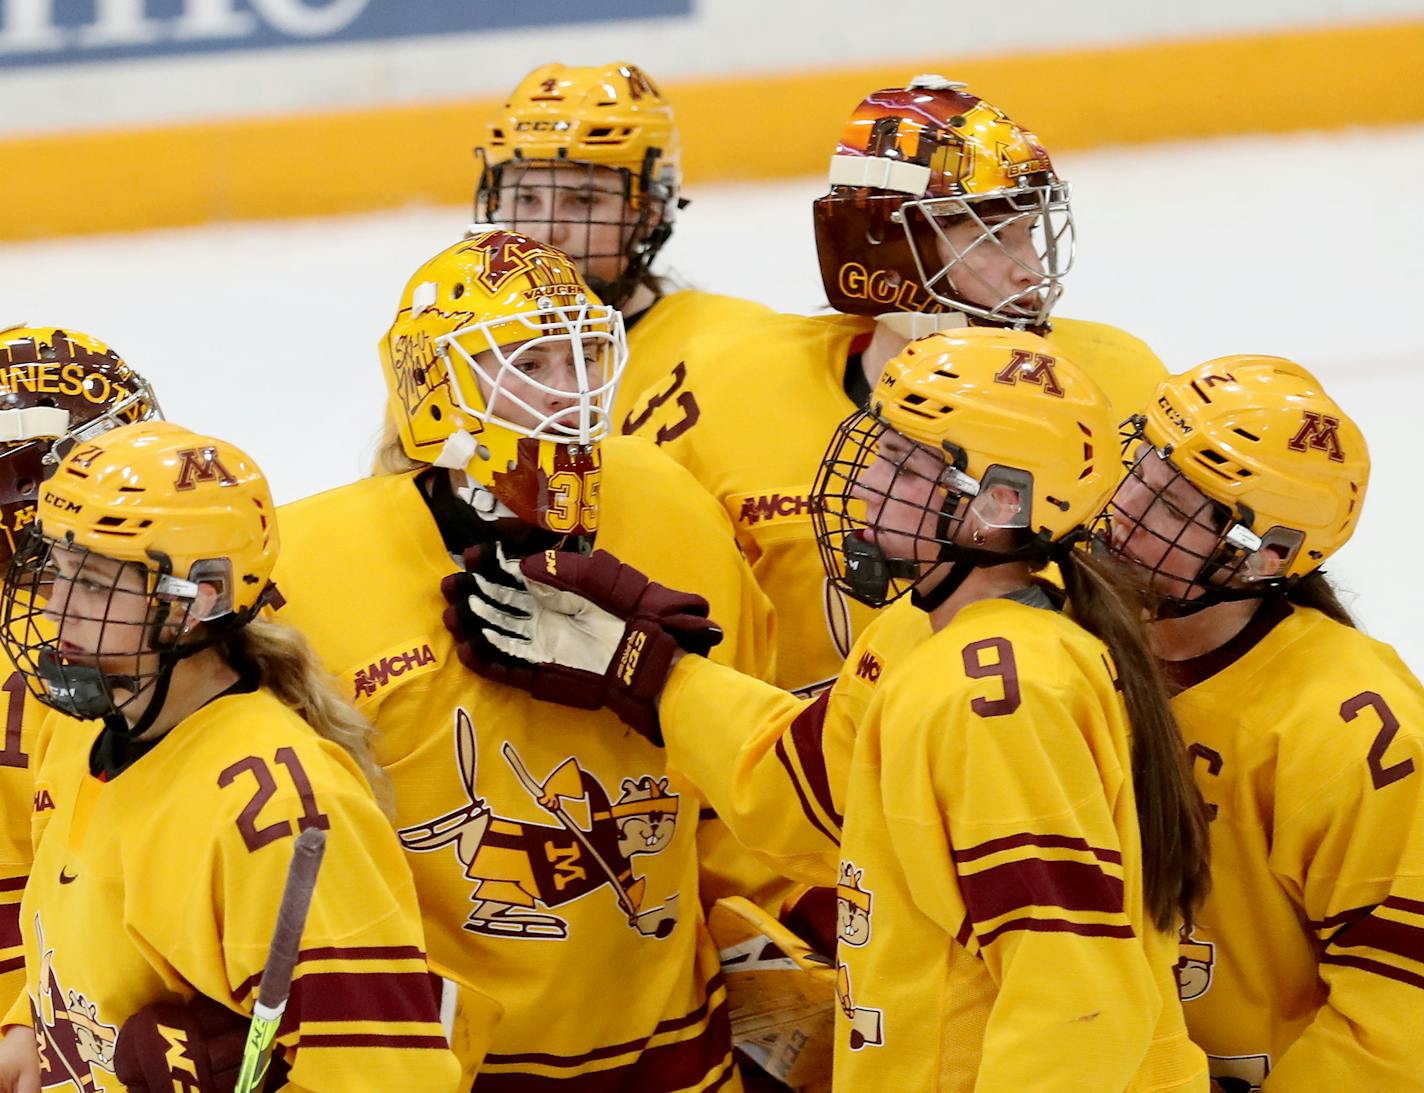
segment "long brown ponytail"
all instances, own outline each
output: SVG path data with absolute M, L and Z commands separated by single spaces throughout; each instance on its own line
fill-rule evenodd
M 1353 628 L 1358 628 L 1356 621 L 1348 609 L 1341 601 L 1337 591 L 1325 574 L 1315 570 L 1287 589 L 1283 595 L 1293 605 L 1315 609 L 1334 621 Z
M 379 805 L 389 818 L 394 815 L 394 797 L 389 777 L 377 763 L 373 753 L 374 728 L 367 719 L 338 695 L 331 677 L 323 669 L 304 636 L 292 627 L 257 618 L 224 640 L 220 649 L 225 660 L 239 670 L 253 671 L 259 682 L 308 723 L 320 736 L 339 745 L 352 757 L 366 778 Z
M 1114 660 L 1132 730 L 1131 761 L 1142 850 L 1144 893 L 1153 922 L 1163 931 L 1174 930 L 1179 915 L 1189 925 L 1210 887 L 1208 815 L 1189 764 L 1180 732 L 1169 705 L 1167 686 L 1147 642 L 1143 621 L 1143 601 L 1140 589 L 1118 571 L 1114 562 L 1074 549 L 1060 567 L 1073 617 L 1107 646 Z

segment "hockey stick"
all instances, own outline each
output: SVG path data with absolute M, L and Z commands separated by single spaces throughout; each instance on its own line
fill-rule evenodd
M 266 1076 L 278 1027 L 286 1007 L 303 932 L 326 843 L 326 832 L 318 828 L 309 828 L 297 835 L 272 938 L 263 972 L 234 1093 L 260 1093 Z
M 662 906 L 640 913 L 626 889 L 613 869 L 562 807 L 557 806 L 550 810 L 568 832 L 578 841 L 589 856 L 602 870 L 615 894 L 618 902 L 628 919 L 629 924 L 641 934 L 663 938 L 669 935 L 675 927 L 675 913 L 672 909 L 675 897 Z M 524 765 L 510 743 L 506 741 L 502 749 L 507 761 L 523 786 L 537 800 L 544 791 Z M 645 921 L 653 917 L 652 924 L 645 929 Z

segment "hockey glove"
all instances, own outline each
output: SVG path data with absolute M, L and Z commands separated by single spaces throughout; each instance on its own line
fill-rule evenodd
M 197 996 L 186 1003 L 156 1003 L 139 1010 L 122 1025 L 115 1048 L 114 1073 L 130 1093 L 230 1093 L 236 1086 L 250 1019 L 205 996 Z M 287 1068 L 275 1057 L 268 1078 L 269 1089 L 279 1088 Z
M 665 588 L 603 550 L 588 554 L 548 551 L 519 560 L 504 558 L 498 547 L 477 546 L 464 554 L 465 572 L 446 577 L 441 590 L 449 604 L 444 623 L 456 639 L 459 659 L 472 671 L 494 681 L 526 690 L 538 699 L 581 709 L 607 708 L 656 745 L 663 743 L 655 704 L 678 651 L 704 654 L 721 641 L 723 632 L 708 617 L 708 604 L 702 597 Z

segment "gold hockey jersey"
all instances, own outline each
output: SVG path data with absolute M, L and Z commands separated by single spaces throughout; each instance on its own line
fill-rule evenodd
M 148 1003 L 181 1001 L 200 993 L 250 1015 L 265 960 L 296 832 L 312 825 L 327 829 L 328 841 L 278 1042 L 292 1066 L 287 1090 L 340 1093 L 414 1088 L 455 1091 L 461 1067 L 447 1046 L 428 969 L 414 887 L 397 840 L 353 761 L 267 692 L 260 691 L 217 698 L 172 729 L 151 751 L 108 783 L 88 773 L 96 725 L 55 717 L 37 772 L 35 801 L 46 821 L 21 909 L 28 988 L 4 1021 L 33 1025 L 40 1048 L 45 1089 L 119 1091 L 112 1067 L 117 1038 L 126 1019 Z
M 843 387 L 847 357 L 870 340 L 873 319 L 842 315 L 811 317 L 772 315 L 744 321 L 733 333 L 718 328 L 690 340 L 673 368 L 648 386 L 627 416 L 618 418 L 624 430 L 653 440 L 697 478 L 724 505 L 756 577 L 775 605 L 778 622 L 778 684 L 791 690 L 816 691 L 832 681 L 871 611 L 843 597 L 826 579 L 811 524 L 811 488 L 836 425 L 855 409 Z M 1089 371 L 1124 418 L 1140 410 L 1166 369 L 1144 344 L 1112 326 L 1061 318 L 1047 338 L 1057 350 Z
M 445 607 L 439 584 L 455 567 L 411 475 L 373 478 L 285 507 L 280 514 L 285 549 L 275 577 L 287 600 L 279 616 L 303 629 L 320 655 L 379 728 L 378 757 L 395 782 L 401 832 L 423 908 L 432 966 L 493 996 L 504 1008 L 475 1087 L 482 1090 L 525 1088 L 663 1091 L 737 1088 L 716 949 L 707 934 L 699 902 L 697 831 L 702 802 L 690 787 L 667 774 L 665 755 L 605 711 L 566 710 L 474 676 L 459 663 L 441 620 Z M 685 472 L 640 438 L 613 438 L 604 444 L 599 544 L 662 582 L 706 594 L 728 637 L 714 652 L 742 671 L 763 669 L 772 647 L 768 606 L 738 553 L 725 518 Z
M 3 735 L 0 739 L 0 1013 L 6 1012 L 25 989 L 23 946 L 20 928 L 20 900 L 29 874 L 32 855 L 30 816 L 36 801 L 30 759 L 38 724 L 48 710 L 30 697 L 24 678 L 15 670 L 7 655 L 0 651 L 0 710 L 4 714 Z
M 732 329 L 749 320 L 774 314 L 769 307 L 752 301 L 687 288 L 664 296 L 634 319 L 628 330 L 629 359 L 615 396 L 612 420 L 616 423 L 625 422 L 644 389 L 672 371 L 683 357 L 685 346 L 699 331 Z
M 834 1080 L 836 1090 L 1207 1090 L 1206 1061 L 1188 1039 L 1172 976 L 1177 938 L 1156 930 L 1144 906 L 1137 815 L 1132 788 L 1129 727 L 1107 648 L 1061 613 L 996 599 L 971 604 L 912 653 L 878 692 L 857 735 L 848 794 L 839 878 L 838 1014 Z
M 1212 813 L 1213 890 L 1192 936 L 1182 945 L 1179 977 L 1190 1030 L 1210 1057 L 1212 1073 L 1226 1090 L 1266 1089 L 1294 1092 L 1424 1090 L 1424 1060 L 1418 1045 L 1424 1022 L 1424 689 L 1390 648 L 1313 610 L 1268 599 L 1242 634 L 1213 655 L 1168 666 L 1184 690 L 1172 702 Z

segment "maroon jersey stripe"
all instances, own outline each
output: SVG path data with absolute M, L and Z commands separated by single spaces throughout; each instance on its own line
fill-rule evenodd
M 22 936 L 20 924 L 20 908 L 18 904 L 0 906 L 0 948 L 10 948 L 20 945 L 22 941 Z
M 1122 861 L 1121 853 L 1116 850 L 1093 847 L 1082 838 L 1058 835 L 1043 835 L 1028 833 L 1023 833 L 991 840 L 963 849 L 951 849 L 951 859 L 956 862 L 967 862 L 1005 850 L 1026 846 L 1074 849 L 1091 853 L 1101 861 L 1118 864 Z
M 1368 947 L 1424 964 L 1424 928 L 1414 926 L 1370 916 L 1340 931 L 1331 938 L 1329 944 L 1338 948 Z
M 1410 985 L 1424 989 L 1424 976 L 1388 965 L 1374 960 L 1335 953 L 1327 953 L 1322 959 L 1321 963 L 1349 967 L 1369 972 Z
M 774 753 L 786 772 L 799 800 L 803 813 L 814 827 L 827 837 L 834 844 L 839 844 L 839 839 L 824 824 L 813 809 L 785 747 L 783 738 L 775 744 Z
M 1122 912 L 1124 896 L 1123 881 L 1107 874 L 1096 864 L 1074 861 L 1054 861 L 1039 859 L 1028 859 L 999 865 L 974 873 L 960 874 L 959 882 L 969 914 L 977 922 L 985 922 L 1022 908 L 1049 906 L 1075 911 Z
M 412 959 L 426 960 L 425 951 L 417 946 L 384 946 L 335 947 L 329 946 L 300 950 L 298 957 L 298 968 L 302 962 L 321 960 L 367 961 L 388 961 Z M 233 992 L 234 999 L 240 1002 L 256 989 L 261 980 L 261 972 L 248 976 Z
M 425 972 L 336 972 L 304 974 L 294 981 L 282 1023 L 284 1033 L 301 1024 L 353 1021 L 417 1022 L 439 1023 L 439 1012 L 430 977 Z
M 1062 932 L 1086 936 L 1130 939 L 1136 936 L 1130 924 L 1116 925 L 1096 923 L 1080 923 L 1057 919 L 1038 919 L 1024 918 L 1004 923 L 979 938 L 981 948 L 990 944 L 1004 933 L 1016 930 L 1032 932 Z
M 23 890 L 27 882 L 27 877 L 16 877 L 0 879 L 0 892 L 15 891 Z
M 796 716 L 791 727 L 791 738 L 806 778 L 807 785 L 816 801 L 837 827 L 843 826 L 843 818 L 834 807 L 823 744 L 824 724 L 831 692 L 826 690 Z

